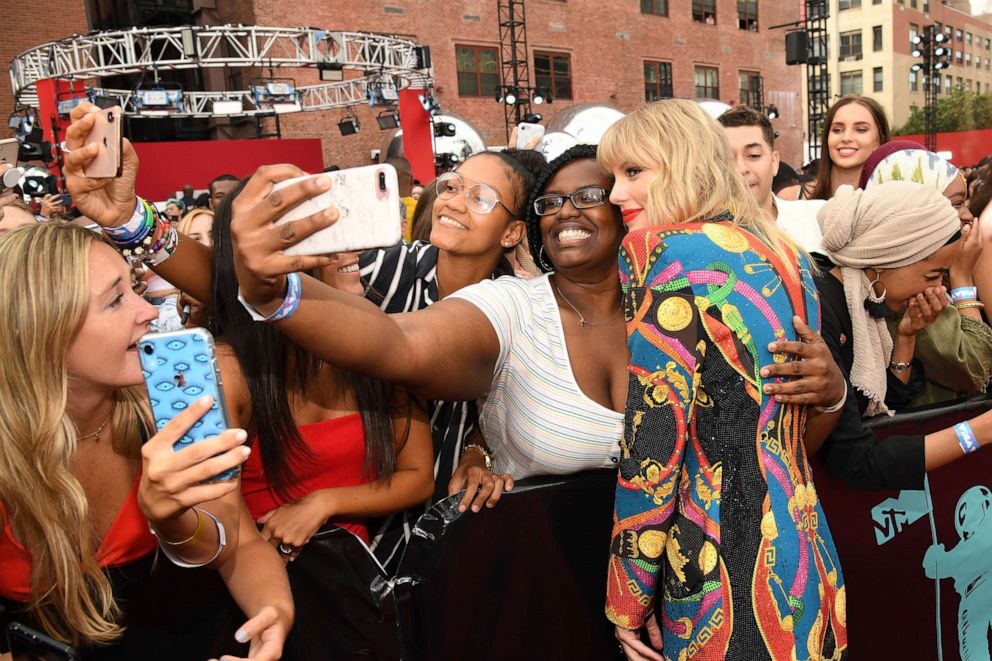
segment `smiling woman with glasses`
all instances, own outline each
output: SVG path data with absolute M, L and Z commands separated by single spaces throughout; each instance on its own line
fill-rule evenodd
M 489 214 L 498 204 L 513 218 L 515 213 L 500 200 L 496 191 L 487 184 L 477 182 L 466 184 L 466 178 L 457 172 L 453 171 L 442 174 L 435 182 L 438 197 L 443 200 L 450 200 L 460 193 L 464 192 L 466 203 L 469 210 L 479 214 Z

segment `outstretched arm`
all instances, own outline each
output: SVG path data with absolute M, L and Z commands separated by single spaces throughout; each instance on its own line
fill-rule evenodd
M 415 396 L 456 401 L 474 399 L 488 391 L 500 349 L 499 340 L 491 323 L 479 309 L 466 301 L 453 300 L 440 302 L 423 311 L 390 316 L 368 301 L 337 290 L 313 278 L 302 276 L 301 303 L 293 315 L 275 324 L 278 329 L 315 356 L 331 364 L 375 378 L 396 383 Z M 236 270 L 243 297 L 263 315 L 269 315 L 279 307 L 288 292 L 286 274 L 328 265 L 328 256 L 286 256 L 284 250 L 337 219 L 337 211 L 330 210 L 290 223 L 276 226 L 272 223 L 302 199 L 323 191 L 331 184 L 327 178 L 315 178 L 272 193 L 272 184 L 293 175 L 285 166 L 264 166 L 255 173 L 233 205 L 232 234 Z

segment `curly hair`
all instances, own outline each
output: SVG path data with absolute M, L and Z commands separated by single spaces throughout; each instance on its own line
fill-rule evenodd
M 583 160 L 597 160 L 597 149 L 595 145 L 580 144 L 570 148 L 549 163 L 546 171 L 537 181 L 532 190 L 532 195 L 528 202 L 526 212 L 527 238 L 531 255 L 543 274 L 554 270 L 553 264 L 549 263 L 543 253 L 543 240 L 540 227 L 541 216 L 537 215 L 534 208 L 534 202 L 544 191 L 551 179 L 562 169 L 574 161 Z

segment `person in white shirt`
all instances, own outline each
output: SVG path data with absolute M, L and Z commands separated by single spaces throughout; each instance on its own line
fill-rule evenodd
M 783 200 L 772 193 L 772 183 L 780 165 L 780 157 L 774 146 L 774 131 L 768 118 L 760 112 L 746 106 L 738 106 L 725 112 L 718 118 L 718 122 L 723 126 L 729 139 L 737 168 L 761 206 L 791 238 L 808 252 L 821 252 L 821 233 L 816 216 L 825 201 L 819 200 Z

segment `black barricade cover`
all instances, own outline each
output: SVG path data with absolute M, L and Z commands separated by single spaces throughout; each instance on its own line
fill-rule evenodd
M 288 567 L 298 615 L 283 658 L 291 660 L 460 661 L 563 659 L 596 661 L 621 658 L 610 625 L 603 614 L 608 551 L 616 473 L 605 469 L 566 477 L 523 480 L 490 511 L 458 513 L 459 495 L 436 503 L 418 522 L 396 577 L 389 577 L 357 536 L 327 525 Z M 846 586 L 849 645 L 852 659 L 938 659 L 936 614 L 946 661 L 988 659 L 992 596 L 992 450 L 984 449 L 929 475 L 929 492 L 855 492 L 835 479 L 814 460 L 815 482 L 839 553 Z M 147 563 L 110 572 L 123 601 L 130 628 L 118 647 L 86 655 L 100 661 L 123 659 L 203 659 L 222 653 L 246 654 L 246 647 L 233 644 L 233 633 L 244 619 L 214 571 L 183 570 L 163 561 L 150 576 Z M 992 403 L 983 400 L 871 422 L 878 436 L 935 432 L 988 409 Z

